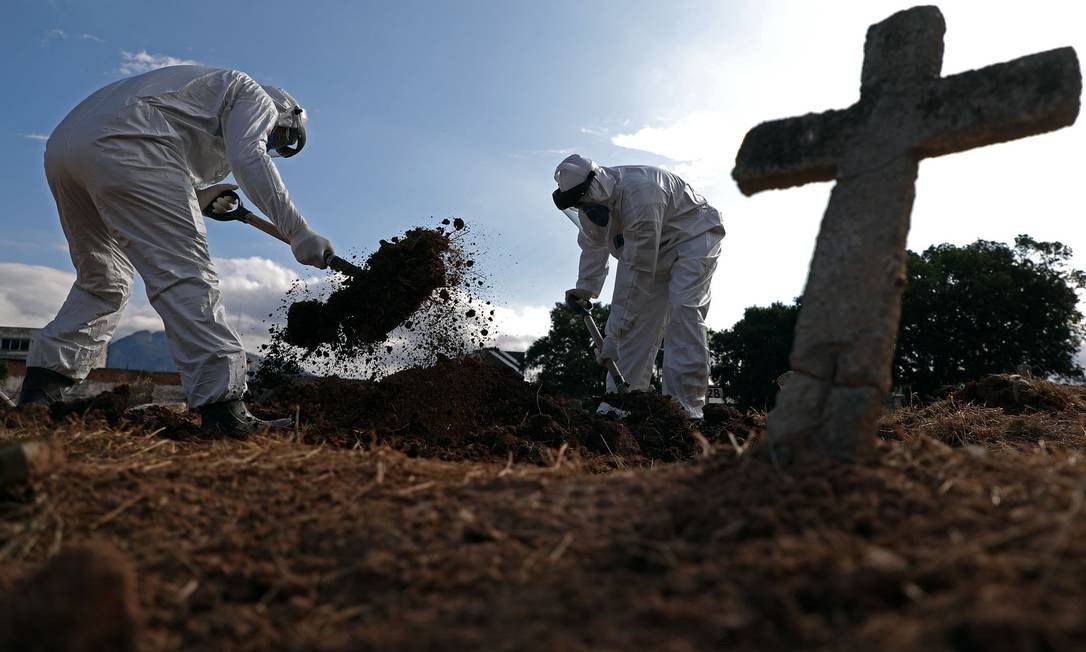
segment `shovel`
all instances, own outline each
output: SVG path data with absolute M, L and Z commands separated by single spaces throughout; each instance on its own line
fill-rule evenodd
M 597 352 L 602 349 L 603 337 L 589 310 L 589 306 L 572 297 L 566 301 L 568 308 L 581 317 L 592 340 Z M 606 359 L 603 365 L 611 376 L 616 388 L 616 393 L 621 394 L 628 392 L 630 387 L 617 366 L 614 359 Z
M 203 215 L 212 219 L 223 222 L 234 221 L 239 221 L 254 227 L 279 240 L 289 245 L 289 240 L 283 236 L 274 224 L 248 210 L 243 204 L 239 195 L 234 190 L 225 190 L 207 202 L 205 206 L 201 207 Z M 325 262 L 326 266 L 340 273 L 351 276 L 359 274 L 362 269 L 329 251 L 325 255 Z M 231 199 L 237 202 L 237 209 L 226 213 L 216 214 L 212 212 L 211 207 L 215 200 L 223 197 Z

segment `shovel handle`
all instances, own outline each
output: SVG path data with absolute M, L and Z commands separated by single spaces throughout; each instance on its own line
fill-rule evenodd
M 232 199 L 237 202 L 237 209 L 226 213 L 213 213 L 210 207 L 216 200 L 212 200 L 202 212 L 207 217 L 220 221 L 240 221 L 256 228 L 288 245 L 292 244 L 278 229 L 274 224 L 250 211 L 244 206 L 239 195 L 234 190 L 226 190 L 218 195 L 215 199 L 226 197 Z M 362 271 L 359 267 L 335 255 L 330 250 L 325 253 L 325 263 L 327 267 L 346 275 L 356 275 Z
M 290 241 L 285 237 L 281 233 L 274 224 L 248 211 L 245 216 L 239 219 L 242 221 L 289 245 Z
M 290 241 L 279 231 L 275 225 L 251 212 L 243 203 L 238 193 L 232 190 L 226 190 L 221 193 L 204 208 L 202 212 L 205 216 L 218 221 L 240 221 L 254 227 L 279 240 L 289 245 Z M 237 202 L 237 209 L 224 213 L 214 213 L 211 209 L 214 201 L 223 197 L 232 199 Z
M 588 307 L 582 301 L 571 299 L 567 301 L 568 307 L 581 317 L 597 351 L 601 350 L 604 338 L 594 320 Z M 617 393 L 624 393 L 629 391 L 629 384 L 624 378 L 614 359 L 606 359 L 603 365 L 611 376 L 615 384 Z

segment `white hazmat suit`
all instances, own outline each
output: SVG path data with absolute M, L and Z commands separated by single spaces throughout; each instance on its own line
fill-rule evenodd
M 648 166 L 603 167 L 575 154 L 558 165 L 554 177 L 563 192 L 585 181 L 590 171 L 597 173 L 582 201 L 605 206 L 610 210 L 605 228 L 589 220 L 584 210 L 579 210 L 579 244 L 581 252 L 576 290 L 597 298 L 607 278 L 609 257 L 616 257 L 618 264 L 610 315 L 605 330 L 606 346 L 617 352 L 616 363 L 632 389 L 649 389 L 654 361 L 662 343 L 664 349 L 663 392 L 679 402 L 691 418 L 702 418 L 710 371 L 705 318 L 710 304 L 710 285 L 725 232 L 720 214 L 678 176 L 660 168 Z M 608 390 L 615 389 L 609 377 Z
M 86 377 L 93 362 L 110 341 L 129 297 L 134 270 L 144 279 L 150 303 L 163 320 L 172 354 L 191 408 L 240 399 L 246 388 L 246 359 L 239 336 L 228 323 L 207 244 L 205 226 L 194 190 L 219 182 L 232 172 L 244 192 L 290 241 L 299 261 L 319 266 L 327 241 L 313 233 L 290 199 L 286 188 L 267 152 L 267 139 L 273 128 L 292 119 L 297 105 L 284 91 L 263 88 L 242 72 L 196 66 L 172 66 L 124 79 L 99 90 L 73 109 L 49 137 L 45 154 L 45 170 L 78 277 L 55 319 L 44 328 L 30 350 L 27 366 L 48 369 L 78 382 Z

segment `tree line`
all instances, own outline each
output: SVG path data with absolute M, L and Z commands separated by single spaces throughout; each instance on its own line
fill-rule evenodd
M 907 285 L 902 298 L 902 314 L 893 369 L 895 385 L 907 386 L 919 396 L 932 396 L 943 387 L 975 379 L 987 374 L 1013 372 L 1025 364 L 1034 375 L 1084 379 L 1083 371 L 1074 359 L 1086 336 L 1086 326 L 1079 308 L 1079 293 L 1086 288 L 1086 273 L 1070 267 L 1071 249 L 1060 242 L 1039 242 L 1026 235 L 1019 235 L 1013 245 L 982 240 L 963 246 L 944 244 L 933 246 L 920 253 L 907 252 Z M 794 331 L 803 297 L 790 302 L 746 308 L 742 319 L 728 329 L 709 333 L 713 382 L 721 387 L 725 398 L 743 408 L 770 409 L 778 391 L 777 377 L 788 370 Z M 602 373 L 592 357 L 583 322 L 559 304 L 550 313 L 550 331 L 527 349 L 526 363 L 548 391 L 579 398 L 603 393 Z M 592 315 L 602 327 L 610 310 L 607 305 L 595 305 Z

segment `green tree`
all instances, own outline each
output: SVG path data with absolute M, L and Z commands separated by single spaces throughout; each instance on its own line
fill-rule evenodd
M 906 384 L 921 395 L 931 395 L 941 387 L 978 378 L 986 374 L 1010 372 L 1027 363 L 1035 375 L 1083 378 L 1083 370 L 1076 365 L 1075 356 L 1086 334 L 1078 304 L 1078 292 L 1086 287 L 1086 273 L 1068 267 L 1072 251 L 1059 242 L 1038 242 L 1024 235 L 1016 237 L 1015 246 L 980 240 L 964 247 L 946 244 L 931 247 L 921 254 L 908 252 L 908 283 L 902 298 L 902 314 L 894 363 L 894 383 Z M 751 307 L 731 329 L 712 335 L 710 345 L 714 363 L 713 376 L 726 395 L 744 407 L 771 408 L 777 392 L 775 377 L 787 369 L 800 305 L 794 305 L 774 304 L 767 308 Z
M 542 383 L 544 391 L 579 398 L 599 395 L 604 392 L 604 372 L 595 360 L 590 339 L 581 318 L 560 303 L 550 313 L 550 328 L 547 335 L 535 341 L 526 352 L 526 366 L 539 371 L 538 382 Z M 609 306 L 597 304 L 592 307 L 592 315 L 602 331 L 609 314 Z
M 743 318 L 730 329 L 711 333 L 709 340 L 712 363 L 712 376 L 715 383 L 721 386 L 724 397 L 733 401 L 740 407 L 767 410 L 772 407 L 778 390 L 776 378 L 789 369 L 789 357 L 800 307 L 798 300 L 795 304 L 774 303 L 768 307 L 750 307 L 745 310 Z
M 1014 371 L 1020 363 L 1029 365 L 1034 374 L 1082 378 L 1082 372 L 1073 359 L 1083 340 L 1083 316 L 1078 309 L 1078 291 L 1086 287 L 1086 273 L 1068 267 L 1072 251 L 1059 242 L 1039 242 L 1020 234 L 1013 248 L 1003 243 L 980 240 L 962 247 L 946 244 L 934 246 L 919 254 L 908 252 L 908 285 L 903 295 L 901 323 L 894 366 L 895 382 L 911 385 L 913 390 L 927 396 L 945 385 L 972 380 L 986 374 Z

